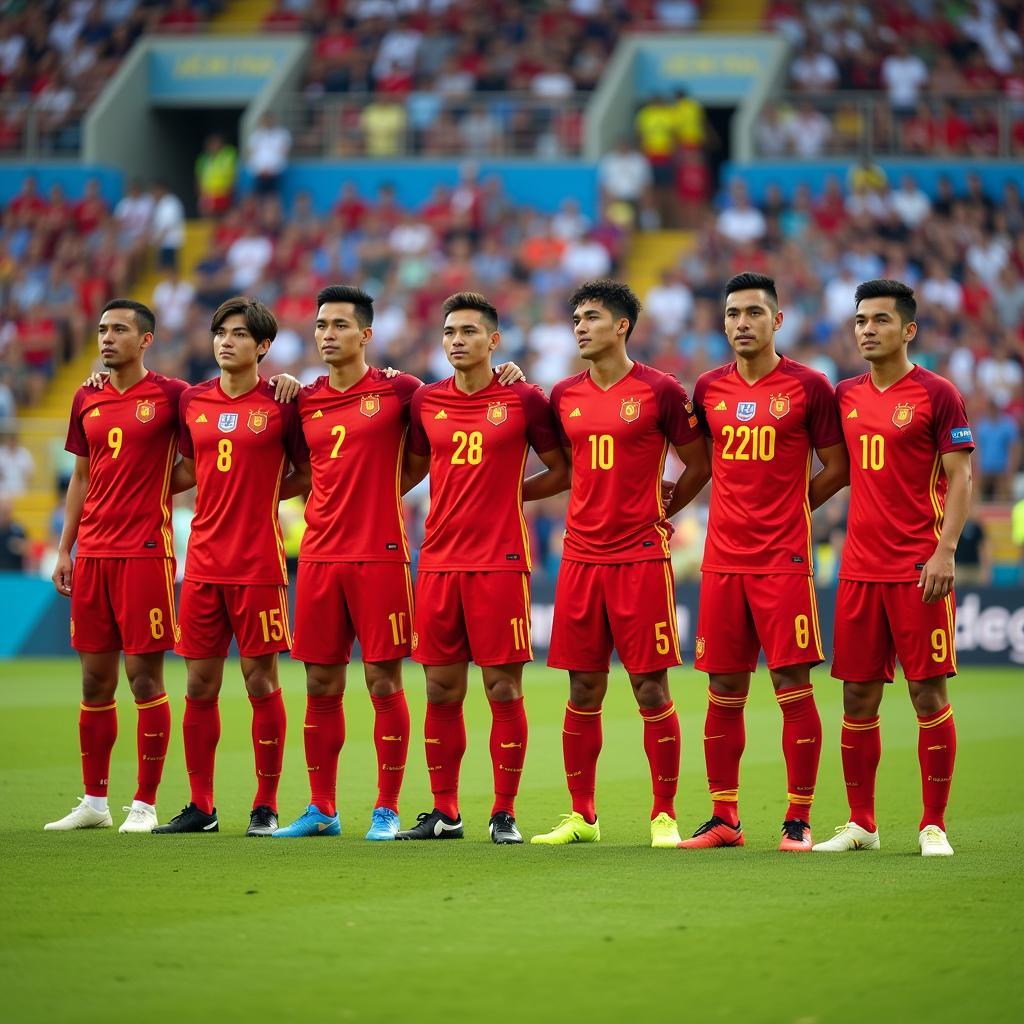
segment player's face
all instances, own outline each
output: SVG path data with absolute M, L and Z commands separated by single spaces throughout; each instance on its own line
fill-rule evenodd
M 729 345 L 739 358 L 753 359 L 772 346 L 774 335 L 782 323 L 782 313 L 774 311 L 762 289 L 748 289 L 732 293 L 727 296 L 724 323 L 725 332 Z
M 322 360 L 329 366 L 343 365 L 359 355 L 372 336 L 372 328 L 360 326 L 356 318 L 354 306 L 350 303 L 324 303 L 318 311 L 315 329 L 315 340 Z
M 629 318 L 621 317 L 617 318 L 598 300 L 587 300 L 577 307 L 573 314 L 573 325 L 580 358 L 587 360 L 597 360 L 618 346 L 624 345 L 629 326 Z
M 220 369 L 232 372 L 238 372 L 257 366 L 258 356 L 269 350 L 270 342 L 266 340 L 258 342 L 249 331 L 244 314 L 235 314 L 226 318 L 214 333 L 213 338 L 214 357 Z
M 98 328 L 98 342 L 101 361 L 106 369 L 115 369 L 128 365 L 138 359 L 143 351 L 152 342 L 153 334 L 141 334 L 132 309 L 113 309 L 102 314 Z
M 870 363 L 884 362 L 900 352 L 916 333 L 917 325 L 913 322 L 904 325 L 895 307 L 895 300 L 890 297 L 862 299 L 857 307 L 854 326 L 857 345 L 862 357 Z
M 476 310 L 457 310 L 447 315 L 443 329 L 443 347 L 448 360 L 455 369 L 465 371 L 470 369 L 489 359 L 490 353 L 496 349 L 500 340 L 499 332 L 491 332 L 481 313 Z

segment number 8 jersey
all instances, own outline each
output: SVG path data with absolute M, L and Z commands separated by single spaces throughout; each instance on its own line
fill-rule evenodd
M 813 575 L 810 508 L 808 492 L 813 451 L 843 443 L 834 390 L 823 375 L 783 355 L 773 371 L 752 385 L 745 382 L 734 362 L 701 375 L 694 386 L 694 404 L 707 436 L 712 439 L 712 488 L 702 571 L 726 573 Z

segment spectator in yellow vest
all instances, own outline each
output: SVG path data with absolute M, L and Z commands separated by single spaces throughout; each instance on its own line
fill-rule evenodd
M 237 174 L 237 151 L 233 146 L 227 145 L 219 134 L 212 134 L 207 139 L 203 151 L 196 160 L 195 170 L 200 213 L 204 216 L 216 216 L 225 212 L 231 207 Z

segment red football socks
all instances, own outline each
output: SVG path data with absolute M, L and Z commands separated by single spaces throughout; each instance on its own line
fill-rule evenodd
M 850 820 L 871 833 L 876 831 L 875 808 L 875 781 L 881 754 L 880 721 L 878 716 L 868 719 L 853 719 L 844 715 L 841 734 L 841 748 L 843 769 L 850 810 Z
M 721 693 L 709 688 L 708 693 L 709 702 L 704 731 L 704 749 L 709 789 L 713 804 L 712 814 L 731 826 L 738 826 L 738 794 L 740 762 L 745 748 L 744 709 L 748 694 L 731 694 Z
M 277 812 L 277 794 L 282 768 L 286 726 L 286 714 L 282 691 L 278 689 L 262 697 L 249 697 L 253 712 L 252 725 L 252 734 L 257 782 L 257 790 L 253 803 L 254 807 L 264 805 Z
M 491 812 L 491 816 L 502 811 L 514 816 L 514 806 L 520 783 L 526 753 L 528 729 L 523 696 L 510 701 L 489 701 L 492 714 L 492 723 L 489 746 L 493 772 L 495 797 Z
M 106 797 L 108 792 L 109 770 L 111 754 L 117 735 L 116 701 L 105 703 L 90 703 L 83 701 L 80 705 L 79 730 L 84 788 L 86 796 Z
M 639 708 L 640 713 L 644 721 L 644 747 L 649 763 L 652 781 L 653 803 L 651 814 L 652 820 L 663 812 L 674 820 L 676 816 L 674 802 L 678 786 L 681 744 L 679 719 L 673 701 L 657 708 Z
M 924 812 L 919 826 L 922 830 L 929 825 L 935 825 L 945 831 L 944 814 L 948 802 L 954 767 L 956 751 L 956 731 L 952 708 L 948 705 L 932 716 L 918 717 L 919 731 L 918 753 L 921 771 Z
M 466 735 L 462 702 L 438 704 L 428 702 L 426 712 L 424 731 L 424 740 L 428 771 L 435 808 L 450 818 L 458 818 L 458 790 L 460 766 L 466 749 Z
M 339 756 L 345 740 L 345 721 L 342 694 L 322 696 L 307 696 L 307 700 L 303 734 L 304 746 L 310 789 L 310 803 L 316 806 L 322 814 L 333 817 L 336 813 L 336 792 Z
M 786 820 L 802 820 L 809 823 L 820 756 L 822 729 L 811 686 L 800 686 L 775 691 L 783 716 L 782 745 L 787 772 L 788 800 Z
M 137 749 L 138 763 L 137 788 L 134 799 L 155 806 L 169 742 L 171 719 L 169 699 L 165 693 L 150 701 L 136 703 L 138 713 L 137 730 Z
M 191 792 L 191 801 L 199 810 L 212 815 L 214 803 L 214 773 L 216 749 L 220 738 L 221 728 L 218 703 L 216 699 L 209 701 L 197 700 L 186 696 L 183 723 L 183 735 L 185 759 Z
M 572 799 L 572 809 L 590 823 L 596 821 L 595 797 L 597 764 L 602 746 L 603 738 L 600 707 L 593 709 L 576 708 L 570 701 L 566 707 L 563 729 L 563 755 L 568 788 Z
M 407 759 L 409 743 L 410 717 L 404 689 L 383 697 L 370 696 L 375 713 L 373 734 L 378 766 L 378 796 L 375 806 L 389 808 L 397 814 L 399 809 L 399 800 Z

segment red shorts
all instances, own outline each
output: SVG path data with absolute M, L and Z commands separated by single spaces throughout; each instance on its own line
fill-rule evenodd
M 756 669 L 759 652 L 763 647 L 769 669 L 801 664 L 820 664 L 824 659 L 813 577 L 794 574 L 759 575 L 735 573 L 704 572 L 702 576 L 696 638 L 695 669 L 711 674 L 749 673 Z
M 359 639 L 363 661 L 382 662 L 410 656 L 413 606 L 412 582 L 407 564 L 396 562 L 301 562 L 297 580 L 294 640 L 291 651 L 291 659 L 313 664 L 335 665 L 349 663 L 355 637 Z
M 580 672 L 608 672 L 613 646 L 627 671 L 632 674 L 652 673 L 681 664 L 672 569 L 668 560 L 652 560 L 621 564 L 600 564 L 562 561 L 557 582 L 548 663 L 550 667 Z
M 178 633 L 174 602 L 175 561 L 167 558 L 133 558 L 125 559 L 78 557 L 73 564 L 71 603 L 71 642 L 74 649 L 83 652 L 123 651 L 127 654 L 144 654 L 173 649 Z
M 836 596 L 836 618 L 832 677 L 853 682 L 893 681 L 897 656 L 907 680 L 919 681 L 943 675 L 954 676 L 957 670 L 954 644 L 955 632 L 955 599 L 953 593 L 935 603 L 925 604 L 916 582 L 877 583 L 840 580 Z
M 194 660 L 227 657 L 232 634 L 236 639 L 240 656 L 254 658 L 289 650 L 291 642 L 286 586 L 281 585 L 249 584 L 227 584 L 186 580 L 182 584 L 180 610 L 181 639 L 174 649 L 183 657 Z
M 416 587 L 415 625 L 412 640 L 412 656 L 417 662 L 427 665 L 445 665 L 473 661 L 481 667 L 521 663 L 532 660 L 529 575 L 521 572 L 427 572 L 419 572 Z

